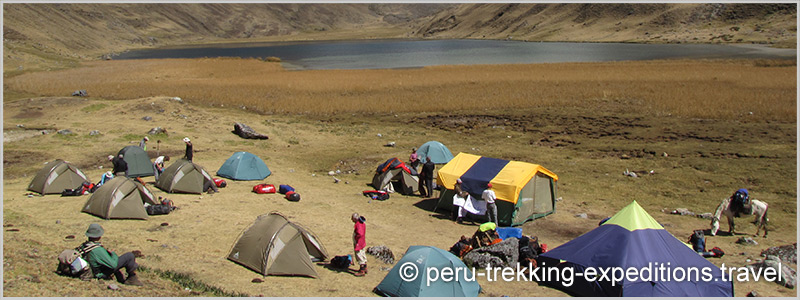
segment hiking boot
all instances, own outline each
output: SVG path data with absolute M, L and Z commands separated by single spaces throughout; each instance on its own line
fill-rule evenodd
M 126 285 L 143 286 L 143 283 L 139 280 L 137 275 L 133 274 L 135 275 L 131 275 L 125 280 L 124 284 Z
M 357 273 L 354 274 L 354 276 L 358 277 L 362 277 L 366 275 L 367 273 L 367 266 L 365 265 L 360 265 L 360 268 Z

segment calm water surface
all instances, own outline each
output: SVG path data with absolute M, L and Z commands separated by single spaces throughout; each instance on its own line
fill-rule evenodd
M 291 70 L 412 68 L 435 65 L 508 64 L 529 63 L 588 62 L 667 59 L 738 58 L 795 58 L 797 49 L 774 49 L 758 45 L 674 44 L 581 43 L 535 42 L 484 40 L 368 40 L 364 41 L 328 41 L 320 42 L 220 44 L 150 49 L 130 51 L 119 55 L 115 59 L 229 57 L 264 57 L 275 56 L 281 58 L 284 67 Z

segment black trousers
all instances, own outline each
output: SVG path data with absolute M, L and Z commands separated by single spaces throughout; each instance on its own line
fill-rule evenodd
M 135 274 L 136 269 L 137 271 L 138 265 L 135 261 L 135 257 L 133 253 L 129 252 L 119 256 L 117 266 L 114 271 L 114 275 L 119 282 L 124 282 L 125 278 L 120 270 L 124 267 L 126 272 L 129 277 Z

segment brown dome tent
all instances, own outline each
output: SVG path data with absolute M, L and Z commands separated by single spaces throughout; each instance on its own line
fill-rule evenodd
M 153 205 L 157 204 L 152 193 L 144 186 L 140 183 L 123 176 L 117 176 L 107 182 L 97 189 L 87 201 L 82 211 L 105 219 L 147 219 L 148 215 L 144 207 L 144 203 L 148 203 Z
M 48 163 L 37 173 L 29 185 L 27 190 L 43 194 L 59 194 L 66 189 L 73 189 L 79 186 L 85 182 L 89 182 L 85 174 L 77 168 L 64 161 L 59 159 Z
M 228 256 L 228 259 L 242 265 L 263 275 L 290 275 L 314 277 L 318 277 L 312 259 L 325 260 L 328 255 L 325 249 L 314 234 L 297 224 L 291 222 L 284 216 L 276 212 L 273 212 L 259 216 L 253 224 L 241 234 Z
M 179 159 L 164 170 L 156 182 L 156 186 L 166 192 L 171 193 L 179 193 L 202 194 L 204 185 L 210 180 L 213 185 L 213 178 L 201 166 L 197 165 L 186 159 Z

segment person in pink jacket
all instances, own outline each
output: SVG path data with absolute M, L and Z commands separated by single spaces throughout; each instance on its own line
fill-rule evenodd
M 353 241 L 356 260 L 360 266 L 359 271 L 353 275 L 359 277 L 363 276 L 367 274 L 367 260 L 365 247 L 366 245 L 365 235 L 366 231 L 365 218 L 357 213 L 354 213 L 351 217 L 351 219 L 354 223 Z

